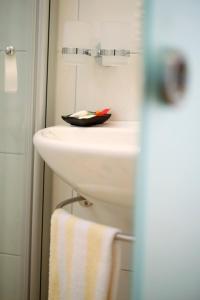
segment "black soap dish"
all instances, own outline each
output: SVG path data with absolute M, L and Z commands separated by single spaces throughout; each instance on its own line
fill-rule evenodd
M 66 122 L 72 125 L 76 126 L 87 127 L 104 123 L 105 122 L 111 117 L 111 114 L 104 114 L 106 115 L 98 116 L 94 116 L 90 118 L 86 119 L 80 119 L 75 117 L 71 117 L 71 115 L 62 116 L 62 119 Z

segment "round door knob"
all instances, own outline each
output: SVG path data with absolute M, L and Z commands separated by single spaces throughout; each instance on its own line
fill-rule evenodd
M 167 103 L 171 104 L 175 104 L 179 102 L 183 97 L 185 95 L 187 83 L 187 67 L 185 57 L 179 51 L 175 50 L 167 50 L 162 53 L 161 57 L 160 88 L 160 97 Z

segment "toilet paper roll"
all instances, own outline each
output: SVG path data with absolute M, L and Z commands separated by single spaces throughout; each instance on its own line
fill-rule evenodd
M 9 93 L 13 93 L 17 92 L 18 88 L 17 67 L 16 54 L 14 53 L 13 55 L 9 55 L 5 54 L 5 61 L 4 82 L 4 86 L 5 92 Z

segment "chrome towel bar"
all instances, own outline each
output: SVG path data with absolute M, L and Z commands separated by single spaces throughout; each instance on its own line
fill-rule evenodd
M 59 203 L 56 207 L 56 209 L 61 208 L 62 208 L 67 205 L 72 204 L 76 202 L 79 202 L 82 206 L 87 207 L 89 207 L 93 205 L 93 203 L 92 203 L 81 196 L 77 196 L 63 201 Z M 121 233 L 118 233 L 115 238 L 116 240 L 130 242 L 134 242 L 136 240 L 135 237 L 136 236 L 133 236 Z
M 96 49 L 78 48 L 72 47 L 74 48 L 67 47 L 63 47 L 61 51 L 62 55 L 86 55 L 95 57 L 108 56 L 118 56 L 129 57 L 133 54 L 140 54 L 140 51 L 135 50 L 121 49 L 101 49 L 97 47 Z
M 19 50 L 14 48 L 16 47 L 9 45 L 11 46 L 6 46 L 6 48 L 5 49 L 1 49 L 0 47 L 0 52 L 4 52 L 5 54 L 9 56 L 13 56 L 16 52 L 22 52 L 26 53 L 28 51 L 24 50 Z

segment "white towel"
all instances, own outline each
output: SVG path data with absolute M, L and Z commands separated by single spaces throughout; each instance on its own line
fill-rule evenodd
M 115 236 L 120 230 L 115 228 L 109 227 L 80 219 L 67 213 L 64 209 L 57 209 L 52 216 L 51 225 L 50 265 L 49 286 L 49 300 L 115 300 L 117 292 L 120 258 L 120 250 L 119 243 L 114 240 Z

